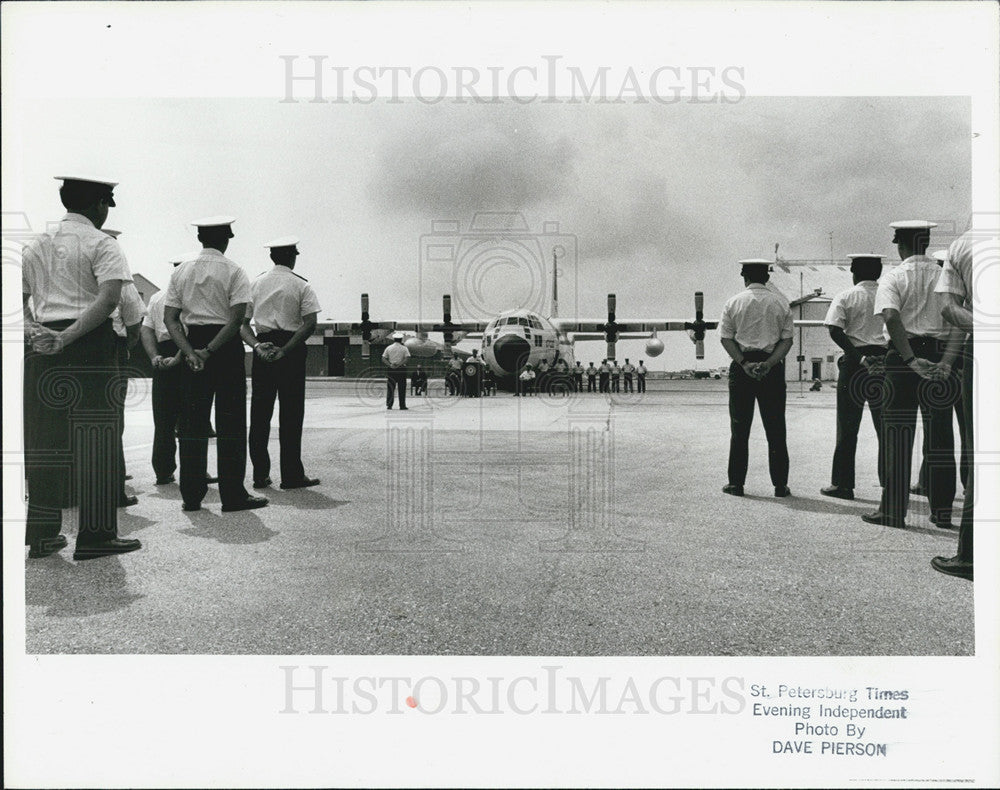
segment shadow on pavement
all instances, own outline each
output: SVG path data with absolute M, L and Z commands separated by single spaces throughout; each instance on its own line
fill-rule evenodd
M 191 527 L 179 531 L 193 537 L 211 539 L 224 544 L 246 545 L 265 542 L 281 533 L 267 528 L 255 513 L 248 511 L 220 515 L 203 509 L 192 513 L 183 513 L 192 523 Z
M 136 532 L 157 524 L 158 522 L 152 520 L 141 516 L 135 516 L 123 511 L 119 511 L 118 522 L 118 533 L 120 537 L 126 537 Z
M 124 609 L 145 595 L 129 592 L 127 574 L 120 557 L 112 556 L 76 563 L 70 562 L 59 553 L 43 559 L 28 561 L 26 568 L 26 605 L 47 607 L 46 615 L 52 617 L 81 617 L 111 612 Z

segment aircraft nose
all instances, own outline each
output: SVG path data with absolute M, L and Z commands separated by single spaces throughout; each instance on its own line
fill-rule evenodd
M 530 345 L 525 339 L 516 335 L 511 334 L 498 337 L 493 344 L 493 353 L 498 365 L 505 371 L 512 374 L 518 372 L 527 361 L 530 350 Z

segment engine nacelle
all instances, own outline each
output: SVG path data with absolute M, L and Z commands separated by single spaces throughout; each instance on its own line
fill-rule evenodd
M 646 354 L 650 357 L 657 357 L 664 351 L 664 343 L 658 338 L 652 338 L 646 341 Z
M 404 345 L 413 357 L 422 358 L 427 358 L 432 357 L 437 353 L 439 346 L 430 341 L 416 337 L 412 337 L 404 340 Z

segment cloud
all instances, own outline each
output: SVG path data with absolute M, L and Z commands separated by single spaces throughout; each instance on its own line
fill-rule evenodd
M 400 211 L 438 218 L 463 218 L 478 210 L 527 210 L 560 198 L 572 177 L 577 148 L 567 134 L 546 135 L 534 121 L 531 111 L 514 112 L 502 107 L 415 107 L 400 108 L 391 126 L 384 130 L 376 155 L 378 166 L 368 186 L 368 197 L 382 212 Z

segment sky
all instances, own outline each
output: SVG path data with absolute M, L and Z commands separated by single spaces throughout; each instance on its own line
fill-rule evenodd
M 58 124 L 51 123 L 52 101 L 25 101 L 4 119 L 6 143 L 16 158 L 16 170 L 5 172 L 4 212 L 24 212 L 36 230 L 62 214 L 53 176 L 75 172 L 102 174 L 121 182 L 107 226 L 122 230 L 121 243 L 134 270 L 162 287 L 170 275 L 169 257 L 198 248 L 190 220 L 206 215 L 232 214 L 236 235 L 227 254 L 254 276 L 271 266 L 263 243 L 289 233 L 301 237 L 298 271 L 314 285 L 322 305 L 321 320 L 359 320 L 361 292 L 370 293 L 373 319 L 438 318 L 442 293 L 452 293 L 455 318 L 488 318 L 500 310 L 549 302 L 552 249 L 559 245 L 559 316 L 601 319 L 609 291 L 617 294 L 618 318 L 692 318 L 694 291 L 705 292 L 706 318 L 717 317 L 726 298 L 742 287 L 736 262 L 743 257 L 773 257 L 776 243 L 784 258 L 829 258 L 842 258 L 854 251 L 878 251 L 895 259 L 888 222 L 919 217 L 942 222 L 942 239 L 965 226 L 971 211 L 970 103 L 962 97 L 746 97 L 736 103 L 619 104 L 418 102 L 412 99 L 360 104 L 282 103 L 272 98 L 60 100 Z M 710 335 L 706 359 L 696 365 L 691 341 L 681 333 L 663 337 L 667 350 L 650 368 L 717 367 L 727 359 Z M 519 227 L 518 213 L 528 231 L 496 234 L 493 243 L 469 232 L 476 212 L 509 212 L 508 227 Z M 451 261 L 429 260 L 429 245 L 450 242 L 455 250 Z M 602 342 L 580 343 L 577 359 L 603 358 Z M 619 343 L 619 357 L 643 358 L 643 341 Z M 442 220 L 452 222 L 445 233 L 432 233 Z

